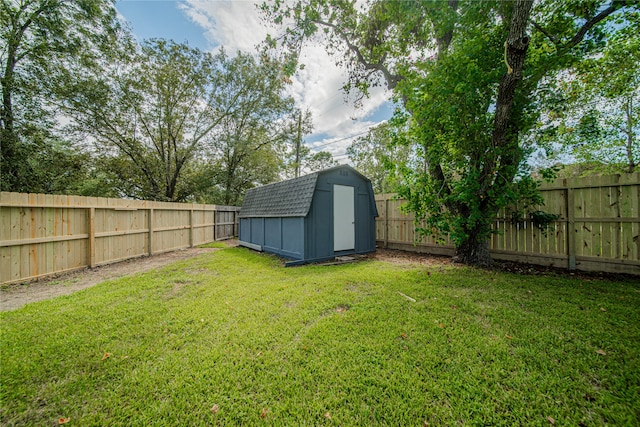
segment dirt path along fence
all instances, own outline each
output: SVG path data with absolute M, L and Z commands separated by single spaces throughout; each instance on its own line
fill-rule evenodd
M 58 195 L 30 194 L 0 192 L 0 284 L 25 281 L 56 273 L 101 265 L 138 257 L 185 248 L 234 237 L 237 233 L 239 207 L 197 204 L 158 202 Z
M 541 209 L 559 217 L 546 232 L 537 228 L 529 219 L 513 222 L 508 212 L 501 211 L 493 225 L 495 233 L 491 238 L 490 247 L 494 259 L 513 261 L 587 271 L 599 271 L 640 275 L 640 173 L 621 175 L 567 179 L 563 179 L 543 185 L 541 189 L 545 204 Z M 380 247 L 443 255 L 454 255 L 453 244 L 446 237 L 444 246 L 437 244 L 436 238 L 428 236 L 417 238 L 413 215 L 402 212 L 401 207 L 405 201 L 396 199 L 394 194 L 376 195 L 376 201 L 379 214 L 377 221 L 377 240 Z

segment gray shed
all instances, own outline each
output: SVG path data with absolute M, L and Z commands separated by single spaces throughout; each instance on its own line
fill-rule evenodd
M 376 235 L 375 218 L 378 217 L 371 181 L 348 165 L 342 165 L 300 177 L 251 189 L 247 192 L 239 216 L 239 245 L 275 254 L 293 260 L 286 265 L 292 265 L 331 259 L 338 256 L 376 252 Z

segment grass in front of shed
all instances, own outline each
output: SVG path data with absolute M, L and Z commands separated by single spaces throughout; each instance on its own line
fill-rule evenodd
M 3 425 L 57 425 L 59 419 L 69 419 L 68 425 L 231 425 L 540 425 L 637 425 L 640 414 L 640 289 L 638 282 L 575 279 L 559 276 L 524 276 L 467 268 L 400 265 L 371 260 L 353 264 L 283 268 L 277 259 L 241 248 L 230 248 L 176 263 L 161 270 L 107 282 L 73 295 L 30 305 L 14 312 L 1 313 L 1 421 Z
M 223 249 L 229 247 L 229 244 L 225 241 L 214 241 L 209 243 L 208 243 L 198 246 L 200 248 L 210 248 Z

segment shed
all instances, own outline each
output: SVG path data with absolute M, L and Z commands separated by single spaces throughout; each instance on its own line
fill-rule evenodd
M 239 245 L 275 254 L 291 260 L 287 265 L 301 264 L 332 259 L 337 256 L 375 252 L 376 246 L 376 233 L 375 218 L 378 216 L 371 181 L 348 165 L 342 165 L 300 177 L 251 189 L 247 192 L 239 216 Z

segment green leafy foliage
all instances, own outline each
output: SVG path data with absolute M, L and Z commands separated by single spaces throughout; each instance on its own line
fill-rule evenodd
M 401 163 L 408 164 L 412 157 L 410 148 L 400 144 L 394 144 L 393 141 L 397 134 L 389 123 L 383 123 L 369 130 L 367 134 L 358 138 L 348 147 L 347 152 L 350 161 L 355 168 L 371 180 L 374 192 L 379 193 L 387 193 L 394 192 L 397 186 L 393 179 L 398 176 L 395 172 Z
M 289 80 L 284 73 L 291 64 L 239 52 L 230 57 L 223 51 L 214 56 L 181 44 L 160 40 L 147 41 L 138 46 L 117 18 L 113 0 L 41 0 L 23 1 L 3 0 L 0 4 L 0 44 L 2 103 L 0 118 L 0 190 L 28 192 L 55 192 L 99 196 L 140 198 L 171 201 L 195 200 L 229 204 L 240 202 L 247 188 L 278 179 L 283 167 L 282 151 L 287 139 L 287 118 L 292 111 L 293 101 L 283 91 Z
M 65 77 L 70 69 L 80 73 L 91 72 L 118 55 L 122 47 L 129 43 L 129 34 L 123 30 L 117 18 L 113 0 L 87 0 L 77 1 L 55 0 L 39 0 L 25 1 L 3 0 L 0 4 L 0 86 L 2 94 L 2 104 L 0 108 L 0 189 L 4 191 L 40 192 L 61 191 L 73 191 L 74 184 L 70 181 L 63 185 L 64 178 L 49 186 L 51 175 L 69 176 L 64 163 L 58 161 L 61 146 L 71 146 L 64 133 L 56 132 L 59 118 L 52 102 L 60 86 L 67 82 Z M 68 152 L 82 151 L 82 147 L 74 146 Z M 82 181 L 82 176 L 78 176 L 77 184 Z
M 78 133 L 91 135 L 119 193 L 133 198 L 170 201 L 183 201 L 195 198 L 210 200 L 217 192 L 213 187 L 218 186 L 223 201 L 227 204 L 234 203 L 243 192 L 257 181 L 273 178 L 279 169 L 253 168 L 261 157 L 265 161 L 270 155 L 267 151 L 282 138 L 280 120 L 292 109 L 292 100 L 283 95 L 284 83 L 278 65 L 265 58 L 260 62 L 250 55 L 239 52 L 231 58 L 223 50 L 214 56 L 183 44 L 158 40 L 144 42 L 137 54 L 124 62 L 111 64 L 108 73 L 101 72 L 88 76 L 74 76 L 76 84 L 62 96 L 60 106 L 67 115 L 73 118 L 72 129 Z
M 310 110 L 302 111 L 296 110 L 288 124 L 289 134 L 288 140 L 283 149 L 282 155 L 284 159 L 284 177 L 291 178 L 329 168 L 337 165 L 332 154 L 326 151 L 313 151 L 309 146 L 304 144 L 303 137 L 313 131 L 313 118 Z
M 537 210 L 539 211 L 534 211 L 529 214 L 531 220 L 534 226 L 541 230 L 544 236 L 546 236 L 548 231 L 551 229 L 553 223 L 559 219 L 561 215 L 555 214 L 551 214 L 543 211 Z
M 334 159 L 332 154 L 326 151 L 319 151 L 317 152 L 309 154 L 305 161 L 305 170 L 312 172 L 319 171 L 339 165 Z
M 637 65 L 640 61 L 640 13 L 635 9 L 622 14 L 617 14 L 592 42 L 596 45 L 585 59 L 556 76 L 556 80 L 549 83 L 550 96 L 555 102 L 547 103 L 546 115 L 541 116 L 539 138 L 542 145 L 551 141 L 557 144 L 548 150 L 549 161 L 557 161 L 567 154 L 583 165 L 591 165 L 583 173 L 622 173 L 635 171 L 640 160 L 640 71 Z
M 190 161 L 194 158 L 199 143 L 220 116 L 211 104 L 212 100 L 207 88 L 220 78 L 215 74 L 216 62 L 208 55 L 185 46 L 159 40 L 145 43 L 137 54 L 123 61 L 109 64 L 107 73 L 101 70 L 91 75 L 72 75 L 73 85 L 61 94 L 60 108 L 73 120 L 70 127 L 79 134 L 90 134 L 96 141 L 96 146 L 112 174 L 119 193 L 129 197 L 171 201 L 183 200 L 189 193 L 190 184 L 181 179 L 189 174 Z
M 197 198 L 206 202 L 230 205 L 240 205 L 247 189 L 259 185 L 277 181 L 282 170 L 284 161 L 282 153 L 293 132 L 293 99 L 285 93 L 287 81 L 282 71 L 282 64 L 264 56 L 259 59 L 248 53 L 237 52 L 234 57 L 217 55 L 221 60 L 220 66 L 224 71 L 224 78 L 218 82 L 218 90 L 225 95 L 217 101 L 217 108 L 228 112 L 216 127 L 212 129 L 211 135 L 203 145 L 203 151 L 207 159 L 207 167 L 211 169 L 213 175 L 210 184 L 195 192 Z
M 288 52 L 295 52 L 302 41 L 317 33 L 323 36 L 318 38 L 350 73 L 344 88 L 366 96 L 370 87 L 385 84 L 401 107 L 393 121 L 399 134 L 393 142 L 414 154 L 393 167 L 401 196 L 409 200 L 407 207 L 419 221 L 426 219 L 428 226 L 417 230 L 423 233 L 448 233 L 455 244 L 459 259 L 464 262 L 483 264 L 491 262 L 485 243 L 491 232 L 491 220 L 501 208 L 518 203 L 533 205 L 534 200 L 529 200 L 528 157 L 536 147 L 530 132 L 537 122 L 552 79 L 591 55 L 616 34 L 623 34 L 614 20 L 637 12 L 637 2 L 606 2 L 502 1 L 400 2 L 372 1 L 358 7 L 353 4 L 329 0 L 265 4 L 263 8 L 269 17 L 287 28 L 277 40 Z

